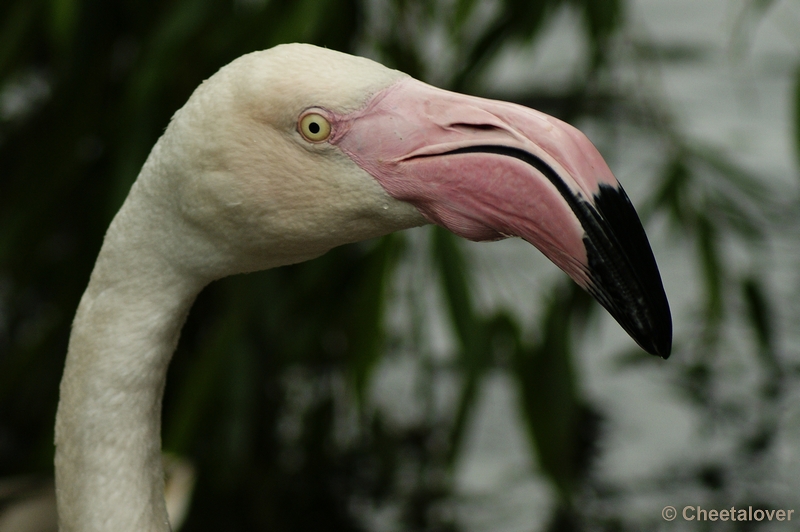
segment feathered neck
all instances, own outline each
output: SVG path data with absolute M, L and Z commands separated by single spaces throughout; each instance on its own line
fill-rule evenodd
M 187 251 L 187 234 L 181 235 L 169 213 L 150 198 L 138 181 L 108 231 L 87 289 L 82 298 L 74 321 L 61 388 L 56 424 L 56 476 L 60 531 L 169 531 L 163 492 L 164 486 L 160 447 L 161 403 L 168 365 L 177 343 L 181 327 L 196 296 L 209 279 L 192 272 L 178 258 Z M 175 238 L 185 239 L 176 246 Z

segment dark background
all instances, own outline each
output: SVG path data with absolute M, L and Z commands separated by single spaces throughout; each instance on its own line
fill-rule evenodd
M 445 412 L 435 409 L 410 425 L 396 426 L 367 394 L 379 361 L 416 338 L 386 329 L 385 320 L 393 276 L 413 245 L 403 233 L 340 248 L 308 263 L 222 280 L 206 288 L 193 308 L 170 369 L 164 405 L 163 449 L 190 462 L 198 473 L 190 512 L 182 530 L 369 531 L 369 515 L 382 507 L 395 509 L 389 521 L 402 530 L 458 531 L 465 528 L 453 506 L 454 470 L 483 380 L 489 371 L 503 371 L 517 385 L 520 417 L 537 470 L 553 484 L 556 496 L 545 530 L 661 530 L 660 504 L 645 519 L 624 513 L 624 501 L 635 493 L 694 494 L 722 504 L 800 509 L 784 489 L 766 484 L 764 463 L 774 463 L 782 413 L 798 382 L 797 354 L 785 352 L 776 322 L 778 303 L 762 272 L 730 268 L 722 242 L 731 241 L 756 254 L 775 227 L 796 223 L 794 194 L 778 194 L 720 153 L 687 140 L 660 106 L 634 102 L 613 83 L 619 33 L 628 14 L 625 0 L 499 0 L 493 16 L 480 21 L 478 1 L 364 0 L 236 1 L 207 0 L 7 0 L 0 4 L 0 89 L 7 98 L 0 122 L 0 478 L 26 480 L 21 489 L 1 493 L 0 512 L 25 499 L 27 481 L 52 477 L 53 423 L 70 323 L 108 225 L 169 118 L 202 80 L 239 55 L 285 42 L 301 41 L 367 55 L 419 78 L 459 92 L 481 92 L 481 78 L 506 46 L 534 42 L 563 8 L 575 11 L 588 46 L 586 66 L 576 81 L 560 89 L 530 89 L 502 95 L 572 122 L 589 118 L 602 128 L 633 127 L 660 139 L 664 163 L 652 169 L 654 187 L 637 207 L 644 221 L 667 225 L 670 236 L 685 243 L 702 280 L 691 330 L 678 329 L 672 360 L 658 367 L 678 395 L 706 421 L 710 436 L 721 426 L 732 449 L 725 459 L 700 457 L 635 485 L 603 478 L 593 466 L 603 452 L 606 414 L 582 393 L 576 370 L 576 342 L 590 347 L 597 305 L 564 278 L 547 291 L 540 320 L 528 324 L 509 314 L 478 311 L 469 261 L 459 240 L 432 227 L 427 255 L 457 347 L 452 361 L 424 363 L 416 378 L 424 397 L 442 372 L 456 376 L 458 392 Z M 757 373 L 757 384 L 733 399 L 719 391 L 726 374 L 724 342 L 732 320 L 751 341 L 741 348 Z M 423 34 L 434 26 L 443 27 L 452 57 L 448 71 L 433 67 L 426 58 Z M 635 372 L 658 362 L 636 348 L 617 355 L 621 369 Z M 628 45 L 628 53 L 665 58 L 669 52 L 645 41 Z M 742 524 L 704 523 L 703 529 L 751 530 Z M 757 19 L 772 2 L 748 3 L 748 15 Z

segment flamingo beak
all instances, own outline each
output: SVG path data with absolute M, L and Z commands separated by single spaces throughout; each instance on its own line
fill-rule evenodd
M 526 107 L 447 92 L 406 77 L 373 96 L 366 106 L 352 113 L 332 116 L 334 131 L 330 140 L 380 183 L 392 197 L 413 204 L 426 219 L 470 240 L 495 240 L 515 235 L 531 243 L 600 302 L 644 350 L 667 359 L 671 351 L 672 327 L 670 311 L 656 262 L 643 228 L 631 202 L 596 148 L 581 132 L 564 122 Z

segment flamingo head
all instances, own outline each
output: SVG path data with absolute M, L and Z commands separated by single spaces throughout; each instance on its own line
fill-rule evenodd
M 302 261 L 339 245 L 426 223 L 438 224 L 467 239 L 479 241 L 518 237 L 530 242 L 600 302 L 643 349 L 667 359 L 673 338 L 670 312 L 655 259 L 634 207 L 596 148 L 579 130 L 555 118 L 519 105 L 467 96 L 435 88 L 369 60 L 311 46 L 294 44 L 250 54 L 231 63 L 197 89 L 184 108 L 178 112 L 153 153 L 168 151 L 176 165 L 166 173 L 178 178 L 148 185 L 154 196 L 181 197 L 177 210 L 188 227 L 198 227 L 220 250 L 211 277 Z

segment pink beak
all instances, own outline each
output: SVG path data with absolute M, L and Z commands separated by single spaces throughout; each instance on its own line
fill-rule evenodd
M 652 250 L 632 204 L 595 147 L 580 131 L 559 120 L 526 107 L 447 92 L 407 77 L 376 94 L 363 109 L 347 114 L 330 116 L 333 130 L 330 142 L 338 146 L 374 178 L 395 198 L 413 204 L 428 220 L 470 240 L 494 240 L 517 235 L 535 246 L 601 303 L 644 350 L 667 359 L 673 338 L 670 311 Z

